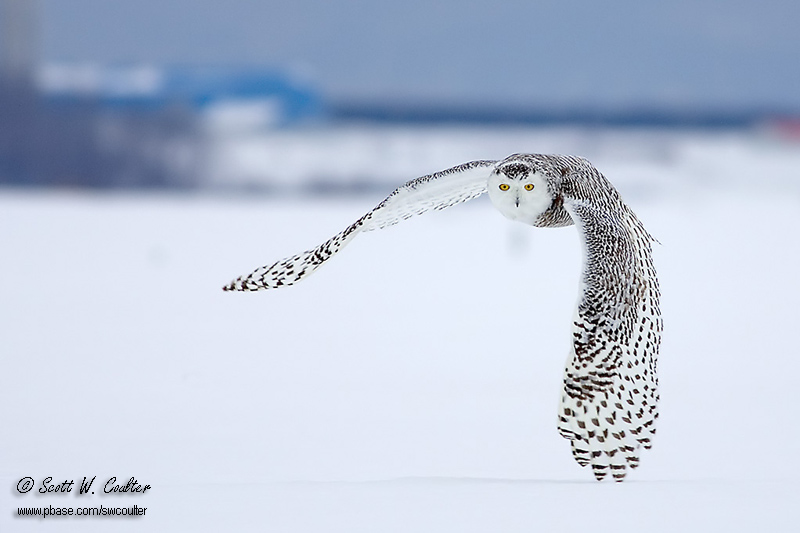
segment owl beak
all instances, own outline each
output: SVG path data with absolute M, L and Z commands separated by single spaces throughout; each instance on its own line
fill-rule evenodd
M 520 199 L 518 195 L 517 195 L 515 199 L 515 205 L 517 208 L 519 207 Z

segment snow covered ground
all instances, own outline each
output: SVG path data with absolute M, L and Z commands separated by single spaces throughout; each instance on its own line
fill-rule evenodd
M 567 442 L 556 434 L 556 409 L 579 273 L 579 250 L 574 228 L 539 230 L 508 222 L 482 200 L 359 236 L 341 255 L 303 284 L 283 291 L 247 294 L 222 293 L 222 284 L 259 265 L 320 243 L 380 201 L 380 195 L 338 198 L 99 194 L 75 191 L 37 192 L 0 189 L 0 531 L 281 531 L 288 532 L 491 531 L 796 531 L 799 465 L 797 308 L 800 213 L 800 151 L 797 146 L 759 135 L 661 133 L 634 149 L 627 143 L 643 136 L 618 132 L 598 137 L 583 150 L 615 184 L 662 245 L 656 248 L 666 329 L 660 364 L 662 403 L 658 439 L 625 483 L 598 483 L 572 459 Z M 18 482 L 25 477 L 60 481 L 96 476 L 98 486 L 113 476 L 152 486 L 144 495 L 94 495 L 17 493 Z M 20 506 L 134 506 L 148 508 L 141 518 L 19 518 Z M 500 157 L 508 153 L 471 153 L 444 130 L 426 137 L 436 160 L 400 180 L 473 158 Z M 568 141 L 527 150 L 559 151 Z M 547 139 L 547 132 L 531 131 L 528 139 Z M 390 164 L 386 176 L 403 173 Z

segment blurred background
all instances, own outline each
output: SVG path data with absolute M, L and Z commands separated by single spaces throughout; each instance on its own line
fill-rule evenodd
M 800 463 L 790 460 L 800 427 L 786 420 L 798 412 L 796 322 L 800 213 L 800 3 L 795 0 L 541 1 L 0 0 L 0 510 L 0 531 L 41 531 L 40 520 L 15 517 L 17 506 L 137 504 L 150 509 L 142 520 L 62 519 L 58 531 L 130 531 L 549 531 L 598 531 L 797 531 Z M 231 295 L 220 288 L 238 275 L 324 242 L 410 179 L 475 159 L 500 159 L 516 152 L 568 153 L 587 157 L 608 177 L 660 244 L 654 247 L 666 327 L 659 364 L 661 401 L 658 439 L 623 485 L 598 485 L 575 461 L 554 427 L 582 261 L 575 228 L 540 230 L 511 223 L 491 209 L 486 198 L 361 236 L 309 280 L 287 290 Z M 137 479 L 154 489 L 141 497 L 19 495 L 14 488 L 21 477 L 62 479 Z
M 74 187 L 197 188 L 325 193 L 362 191 L 472 159 L 503 157 L 514 151 L 578 151 L 589 157 L 608 152 L 608 131 L 670 131 L 746 131 L 794 142 L 800 137 L 800 43 L 793 24 L 800 19 L 800 5 L 789 0 L 678 0 L 647 5 L 631 0 L 615 0 L 601 3 L 572 0 L 521 2 L 412 0 L 403 3 L 233 0 L 223 3 L 206 0 L 72 0 L 0 0 L 0 184 Z M 663 135 L 639 148 L 664 155 Z M 637 150 L 624 138 L 625 158 Z M 545 128 L 545 142 L 529 135 Z

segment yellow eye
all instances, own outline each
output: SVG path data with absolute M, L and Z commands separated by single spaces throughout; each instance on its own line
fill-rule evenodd
M 510 188 L 511 187 L 507 184 L 504 183 L 499 185 L 499 189 L 503 191 L 508 191 Z
M 533 183 L 529 183 L 525 185 L 524 188 L 526 191 L 530 191 L 534 189 L 534 185 Z

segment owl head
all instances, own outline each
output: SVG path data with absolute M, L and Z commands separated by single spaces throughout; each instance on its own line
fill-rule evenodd
M 487 184 L 489 197 L 494 206 L 507 218 L 529 224 L 535 225 L 537 219 L 551 206 L 553 199 L 545 174 L 535 169 L 531 162 L 521 159 L 509 158 L 498 164 L 492 171 Z

